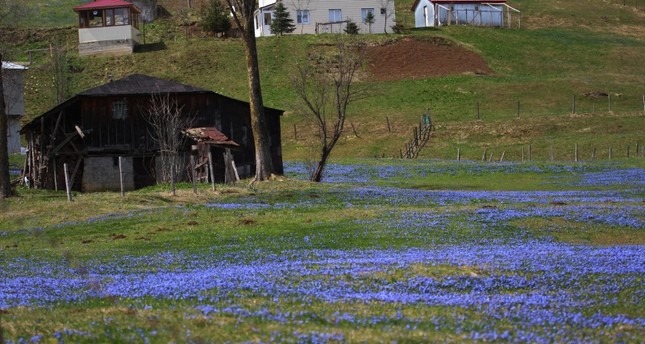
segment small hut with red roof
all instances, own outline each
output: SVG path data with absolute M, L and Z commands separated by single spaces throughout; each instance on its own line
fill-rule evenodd
M 85 55 L 108 54 L 127 54 L 132 53 L 134 48 L 140 41 L 141 34 L 139 30 L 139 19 L 140 11 L 136 6 L 129 2 L 122 0 L 97 0 L 95 1 L 74 7 L 74 11 L 78 13 L 79 17 L 79 55 Z

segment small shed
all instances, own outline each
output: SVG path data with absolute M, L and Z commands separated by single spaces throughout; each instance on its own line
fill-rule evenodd
M 25 109 L 24 98 L 24 74 L 27 68 L 19 64 L 2 61 L 2 70 L 4 94 L 5 108 L 7 118 L 8 154 L 20 153 L 21 144 L 19 131 L 21 118 L 24 114 Z
M 183 164 L 178 170 L 184 172 L 175 179 L 186 181 L 190 179 L 190 155 L 197 156 L 199 167 L 203 167 L 204 158 L 211 154 L 213 165 L 212 174 L 214 181 L 225 182 L 228 171 L 225 154 L 235 163 L 234 168 L 241 178 L 251 177 L 255 171 L 255 154 L 249 104 L 205 89 L 144 75 L 134 74 L 82 92 L 46 112 L 25 125 L 20 132 L 26 136 L 29 152 L 26 172 L 31 188 L 62 189 L 65 184 L 63 165 L 67 163 L 73 190 L 89 192 L 120 189 L 120 173 L 125 174 L 124 182 L 126 190 L 136 189 L 155 184 L 162 179 L 160 164 L 162 158 L 159 144 L 153 136 L 155 131 L 148 117 L 156 97 L 163 96 L 172 100 L 173 106 L 180 113 L 182 118 L 190 118 L 190 127 L 180 128 L 195 141 L 187 141 L 178 148 Z M 265 107 L 266 123 L 269 135 L 271 156 L 275 172 L 279 175 L 283 173 L 281 146 L 280 118 L 284 111 Z
M 141 35 L 139 28 L 140 10 L 132 3 L 122 0 L 99 0 L 74 7 L 74 11 L 78 13 L 79 19 L 79 55 L 112 54 L 128 54 L 133 52 L 135 46 L 141 43 Z
M 520 12 L 508 5 L 506 0 L 490 0 L 486 1 L 478 0 L 416 0 L 411 9 L 414 13 L 415 19 L 415 27 L 433 27 L 445 25 L 463 25 L 486 26 L 494 27 L 511 26 L 513 19 L 513 14 L 517 14 L 519 24 L 519 16 Z

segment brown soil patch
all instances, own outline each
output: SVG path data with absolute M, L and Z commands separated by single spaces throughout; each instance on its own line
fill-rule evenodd
M 377 81 L 392 80 L 417 79 L 439 76 L 462 74 L 482 74 L 486 75 L 494 73 L 488 67 L 483 58 L 476 53 L 442 38 L 435 37 L 431 40 L 416 40 L 410 38 L 387 42 L 382 44 L 368 47 L 366 52 L 372 77 Z

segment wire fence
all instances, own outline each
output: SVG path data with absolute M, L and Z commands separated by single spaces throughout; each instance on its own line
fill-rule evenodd
M 567 99 L 563 98 L 558 102 L 553 101 L 548 103 L 538 104 L 536 100 L 518 100 L 501 99 L 494 103 L 476 102 L 472 108 L 473 116 L 477 119 L 483 119 L 490 117 L 497 119 L 501 118 L 516 117 L 533 114 L 586 114 L 616 112 L 626 113 L 633 112 L 645 112 L 645 94 L 640 96 L 634 95 L 626 95 L 618 93 L 592 92 L 581 95 L 572 95 Z

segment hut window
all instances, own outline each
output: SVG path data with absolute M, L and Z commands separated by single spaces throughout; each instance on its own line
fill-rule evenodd
M 112 9 L 106 9 L 105 12 L 105 24 L 106 26 L 110 26 L 114 25 L 114 17 L 113 19 L 114 14 L 114 10 Z
M 129 12 L 128 8 L 118 8 L 114 10 L 115 12 L 115 25 L 130 25 Z
M 127 101 L 123 100 L 121 101 L 114 101 L 112 104 L 112 115 L 113 119 L 123 119 L 127 118 L 128 114 L 128 106 Z
M 89 12 L 89 26 L 92 27 L 99 27 L 103 26 L 103 11 L 101 10 L 93 10 Z

